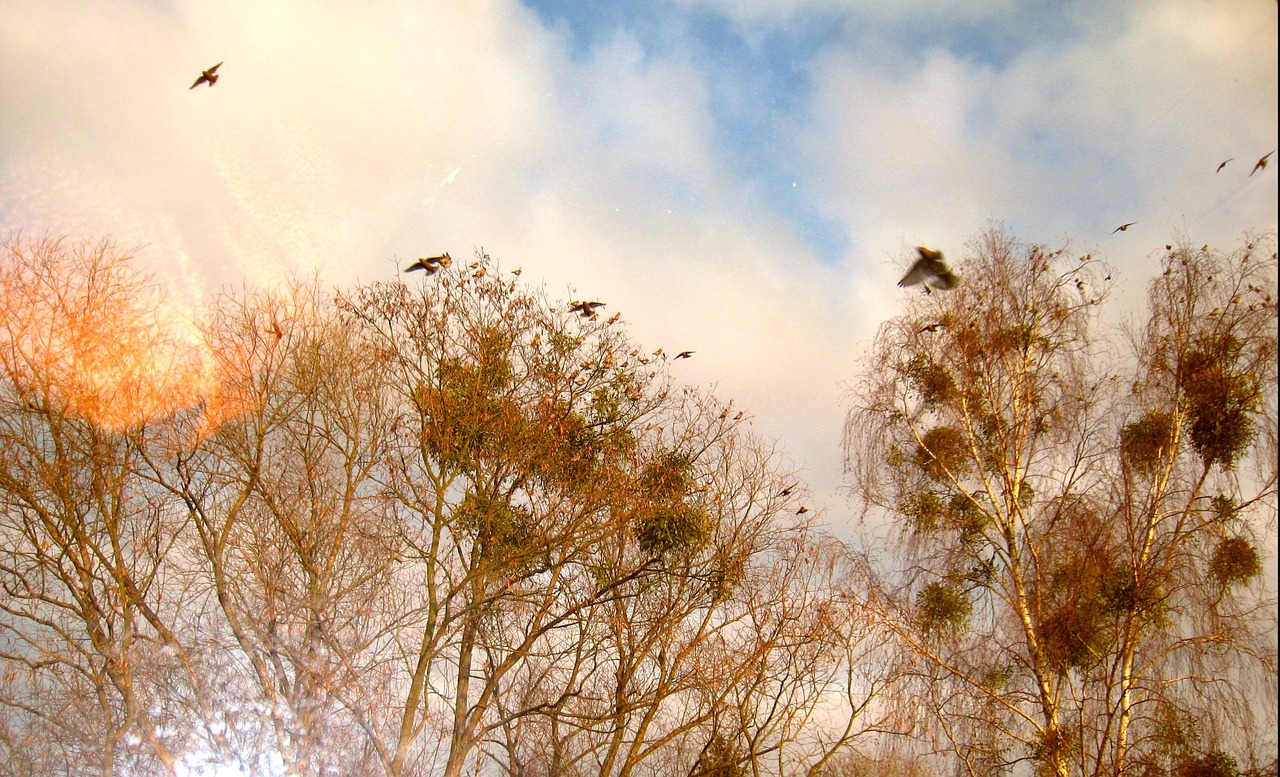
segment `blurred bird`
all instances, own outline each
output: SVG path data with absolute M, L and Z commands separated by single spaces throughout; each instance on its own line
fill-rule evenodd
M 1228 162 L 1233 161 L 1234 158 L 1229 158 L 1220 163 L 1215 171 L 1215 173 L 1219 172 L 1226 166 Z
M 742 419 L 744 415 L 744 411 L 739 411 L 733 416 L 733 420 L 737 421 Z
M 807 506 L 801 506 L 796 512 L 797 515 L 802 515 L 808 512 Z
M 687 350 L 679 353 L 674 357 L 673 356 L 673 360 L 686 359 L 690 358 L 694 351 Z
M 929 323 L 918 330 L 918 333 L 923 333 L 927 332 L 932 333 L 945 326 L 942 322 L 936 322 L 934 323 Z
M 946 263 L 941 252 L 935 251 L 922 246 L 916 248 L 920 257 L 897 284 L 901 287 L 911 286 L 922 282 L 925 283 L 925 289 L 928 293 L 930 287 L 941 289 L 953 289 L 959 282 L 959 278 L 954 274 Z
M 1273 150 L 1259 159 L 1252 170 L 1250 176 L 1257 172 L 1266 168 L 1268 159 L 1275 151 Z
M 1114 230 L 1111 234 L 1115 234 L 1117 232 L 1122 232 L 1126 231 L 1131 226 L 1135 225 L 1138 222 L 1130 222 L 1121 225 Z
M 192 85 L 189 89 L 193 89 L 205 82 L 211 87 L 215 84 L 218 78 L 216 72 L 222 63 L 219 63 L 203 71 L 196 81 Z
M 794 483 L 792 486 L 785 487 L 778 493 L 778 497 L 784 497 L 790 495 L 795 487 Z
M 451 266 L 452 260 L 449 254 L 446 252 L 439 256 L 420 258 L 415 262 L 406 268 L 404 272 L 410 272 L 420 270 L 425 270 L 429 275 L 434 273 L 443 268 L 447 268 Z
M 596 314 L 595 309 L 599 307 L 605 307 L 604 303 L 596 301 L 574 301 L 570 306 L 568 310 L 572 313 L 577 313 L 585 318 L 589 318 Z

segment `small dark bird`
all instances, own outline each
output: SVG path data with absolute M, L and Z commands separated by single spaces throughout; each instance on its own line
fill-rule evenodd
M 686 359 L 690 358 L 694 351 L 688 350 L 679 353 L 673 357 L 673 360 Z
M 1250 176 L 1257 172 L 1266 168 L 1268 159 L 1275 151 L 1273 150 L 1259 159 L 1252 170 Z
M 733 420 L 737 421 L 742 419 L 744 415 L 744 411 L 739 411 L 733 416 Z
M 1138 222 L 1130 222 L 1121 225 L 1114 230 L 1111 234 L 1115 234 L 1117 232 L 1122 232 L 1126 231 L 1131 226 L 1135 225 Z
M 795 485 L 794 485 L 783 488 L 778 494 L 778 497 L 784 497 L 790 495 L 794 489 Z
M 911 286 L 923 282 L 928 293 L 930 286 L 939 289 L 952 289 L 959 283 L 959 279 L 951 270 L 944 260 L 942 253 L 921 246 L 916 248 L 920 257 L 897 284 L 901 287 Z
M 596 301 L 592 301 L 580 302 L 576 301 L 571 304 L 568 310 L 573 313 L 577 313 L 585 318 L 589 318 L 596 314 L 595 309 L 599 307 L 605 307 L 604 303 Z
M 940 322 L 936 322 L 925 325 L 920 330 L 919 328 L 918 333 L 923 333 L 927 332 L 932 333 L 945 326 L 945 325 Z
M 797 515 L 802 515 L 808 512 L 807 506 L 801 506 L 796 512 Z
M 202 84 L 206 83 L 211 87 L 215 84 L 218 78 L 216 72 L 222 63 L 219 63 L 203 71 L 196 81 L 192 85 L 189 89 L 193 89 Z
M 404 272 L 410 272 L 420 270 L 425 270 L 429 276 L 443 268 L 447 268 L 453 263 L 450 256 L 447 252 L 439 256 L 428 257 L 419 259 L 404 270 Z
M 1228 162 L 1233 161 L 1234 158 L 1229 158 L 1220 163 L 1214 173 L 1220 172 L 1228 163 Z

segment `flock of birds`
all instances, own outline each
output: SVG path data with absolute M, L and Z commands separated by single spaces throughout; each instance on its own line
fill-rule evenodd
M 931 288 L 944 289 L 952 289 L 959 283 L 959 279 L 946 263 L 941 252 L 920 246 L 916 248 L 919 256 L 898 284 L 901 288 L 923 283 L 926 294 L 931 292 Z M 1265 170 L 1270 156 L 1274 154 L 1274 150 L 1260 157 L 1250 172 L 1250 176 L 1261 170 Z M 1126 231 L 1139 222 L 1134 221 L 1122 224 L 1113 230 L 1111 234 Z M 1215 172 L 1219 172 L 1235 158 L 1229 158 L 1219 164 Z M 935 324 L 920 331 L 934 331 Z
M 942 252 L 918 245 L 917 250 L 919 256 L 898 283 L 901 288 L 922 284 L 926 293 L 932 293 L 932 289 L 948 290 L 956 287 L 961 281 L 945 261 Z M 425 271 L 428 276 L 451 266 L 453 261 L 448 251 L 440 255 L 420 258 L 406 268 L 403 272 Z M 606 306 L 602 301 L 573 301 L 567 310 L 592 321 L 598 317 L 597 310 Z M 224 62 L 220 62 L 202 71 L 189 90 L 204 84 L 212 86 L 218 81 L 217 70 Z M 1249 176 L 1266 169 L 1269 157 L 1275 154 L 1275 149 L 1259 158 L 1250 172 Z M 1139 222 L 1122 223 L 1111 234 L 1124 232 Z M 476 278 L 482 276 L 486 270 L 477 263 L 471 265 Z M 676 355 L 673 360 L 690 358 L 695 351 L 685 350 Z M 1221 161 L 1214 174 L 1221 172 L 1234 157 Z M 929 325 L 924 330 L 932 331 L 938 325 Z

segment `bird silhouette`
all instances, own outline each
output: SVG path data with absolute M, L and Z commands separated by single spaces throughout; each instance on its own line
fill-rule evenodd
M 1128 228 L 1136 224 L 1138 222 L 1130 222 L 1121 225 L 1114 230 L 1111 234 L 1115 234 L 1117 232 L 1122 232 L 1127 231 Z
M 219 63 L 203 71 L 189 89 L 193 89 L 205 82 L 211 87 L 215 84 L 218 78 L 216 70 L 224 63 L 220 62 Z
M 923 333 L 927 332 L 932 333 L 945 326 L 942 322 L 936 322 L 927 324 L 918 330 L 918 333 Z
M 1215 172 L 1215 173 L 1219 172 L 1226 166 L 1228 162 L 1233 161 L 1234 158 L 1228 158 L 1219 164 Z
M 930 287 L 941 289 L 953 289 L 959 282 L 959 278 L 954 274 L 946 263 L 941 252 L 935 251 L 922 246 L 916 248 L 919 258 L 897 284 L 901 287 L 911 286 L 923 282 L 927 293 Z
M 688 350 L 679 353 L 673 357 L 673 360 L 686 359 L 690 358 L 694 351 Z
M 420 258 L 404 270 L 404 272 L 411 272 L 421 270 L 425 270 L 428 275 L 432 275 L 439 270 L 451 266 L 452 260 L 449 254 L 446 252 L 439 256 Z
M 586 319 L 596 315 L 595 309 L 599 307 L 604 307 L 605 303 L 594 301 L 574 301 L 569 308 L 569 312 L 577 313 Z
M 1250 176 L 1257 172 L 1266 168 L 1268 159 L 1275 151 L 1273 150 L 1259 159 L 1252 170 Z

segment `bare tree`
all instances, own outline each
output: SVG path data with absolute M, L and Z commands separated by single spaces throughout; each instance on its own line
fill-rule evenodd
M 1101 331 L 1096 315 L 1111 276 L 1091 258 L 1017 244 L 994 229 L 983 235 L 959 270 L 964 282 L 952 293 L 927 295 L 882 328 L 846 425 L 847 463 L 865 508 L 892 518 L 904 562 L 877 599 L 880 616 L 895 629 L 914 674 L 909 699 L 960 772 L 992 775 L 1028 759 L 1047 774 L 1121 775 L 1137 762 L 1170 765 L 1229 748 L 1248 755 L 1258 715 L 1256 681 L 1274 699 L 1274 602 L 1250 585 L 1260 572 L 1256 533 L 1275 526 L 1275 253 L 1253 243 L 1230 255 L 1184 248 L 1169 251 L 1163 275 L 1153 283 L 1150 323 L 1128 339 Z
M 0 318 L 0 743 L 9 772 L 167 773 L 227 762 L 249 773 L 459 775 L 473 769 L 511 774 L 813 774 L 868 733 L 894 724 L 879 698 L 897 668 L 886 659 L 883 628 L 867 616 L 868 565 L 799 511 L 804 489 L 731 409 L 705 392 L 673 384 L 660 351 L 644 352 L 590 305 L 553 303 L 480 254 L 470 272 L 444 264 L 420 286 L 385 282 L 328 294 L 314 280 L 220 295 L 193 324 L 173 325 L 151 283 L 107 244 L 72 248 L 46 241 L 6 245 Z
M 0 704 L 4 709 L 4 759 L 14 773 L 65 772 L 112 774 L 127 766 L 132 774 L 171 769 L 188 730 L 174 704 L 185 683 L 181 647 L 172 628 L 181 593 L 168 582 L 161 561 L 183 524 L 165 509 L 160 492 L 140 476 L 142 451 L 154 424 L 182 394 L 180 382 L 193 365 L 183 358 L 181 344 L 168 338 L 157 317 L 159 300 L 147 279 L 130 271 L 128 257 L 107 244 L 67 246 L 51 239 L 26 242 L 16 238 L 4 243 L 0 281 L 0 604 Z

